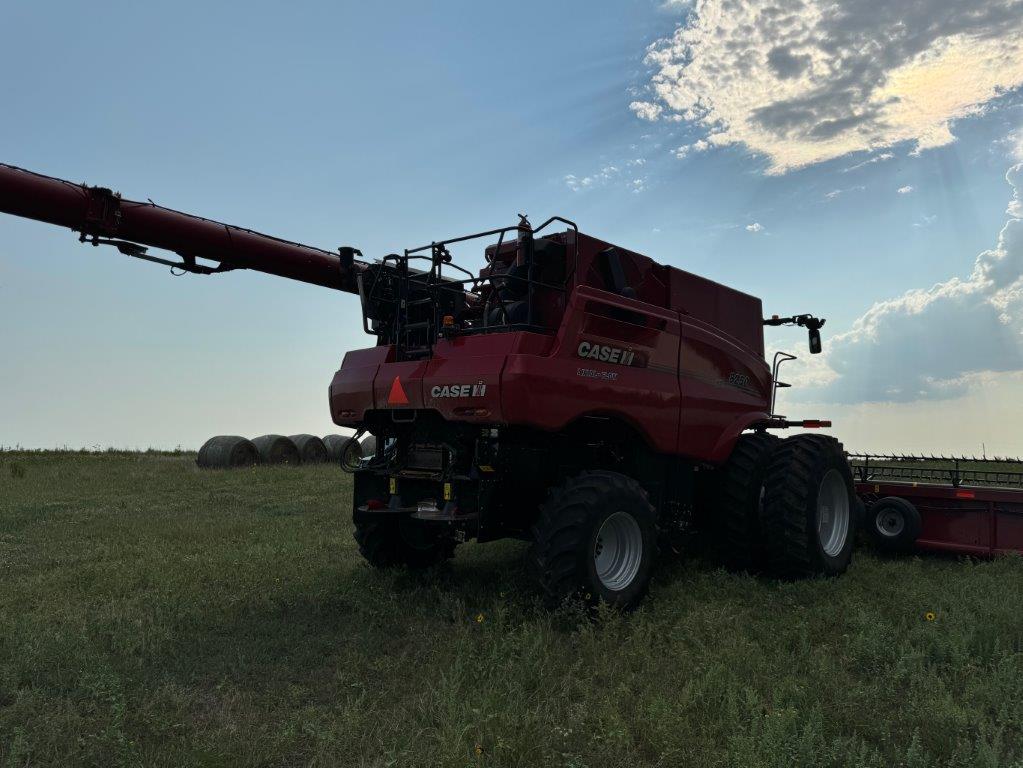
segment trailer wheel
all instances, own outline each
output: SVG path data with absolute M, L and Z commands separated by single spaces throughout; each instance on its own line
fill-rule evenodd
M 867 515 L 867 532 L 874 544 L 880 549 L 887 552 L 896 553 L 911 551 L 921 531 L 921 516 L 912 503 L 902 498 L 893 496 L 880 499 L 871 506 Z
M 579 597 L 589 605 L 605 602 L 625 610 L 635 608 L 647 590 L 656 550 L 655 512 L 641 486 L 629 477 L 611 471 L 587 471 L 569 479 L 551 493 L 533 529 L 534 543 L 531 556 L 547 606 L 556 607 L 568 598 Z
M 781 442 L 774 450 L 766 477 L 761 523 L 769 569 L 780 576 L 836 575 L 845 572 L 851 560 L 856 524 L 855 496 L 851 473 L 841 443 L 832 438 L 820 435 L 797 435 Z
M 764 479 L 773 449 L 782 441 L 778 436 L 765 432 L 741 435 L 728 461 L 721 470 L 714 485 L 715 497 L 709 500 L 712 516 L 711 525 L 714 532 L 714 543 L 718 558 L 726 567 L 738 571 L 758 569 L 763 566 L 765 556 L 761 532 L 760 515 L 764 490 Z
M 374 568 L 386 568 L 402 566 L 412 569 L 421 569 L 430 567 L 453 557 L 457 542 L 451 537 L 443 534 L 430 524 L 406 517 L 393 518 L 356 522 L 354 536 L 361 554 Z

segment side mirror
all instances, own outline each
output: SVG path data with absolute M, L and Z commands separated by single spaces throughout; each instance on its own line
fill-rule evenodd
M 811 328 L 808 330 L 809 340 L 809 350 L 811 354 L 818 354 L 822 352 L 822 341 L 820 331 L 818 328 Z

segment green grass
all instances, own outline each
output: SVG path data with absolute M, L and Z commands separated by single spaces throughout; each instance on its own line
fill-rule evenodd
M 190 455 L 0 453 L 0 766 L 56 765 L 579 766 L 1021 766 L 1023 757 L 1023 558 L 981 562 L 929 557 L 885 561 L 860 552 L 845 578 L 787 584 L 725 574 L 700 561 L 665 563 L 644 605 L 630 617 L 603 615 L 594 623 L 568 610 L 552 615 L 540 609 L 522 565 L 523 544 L 465 545 L 451 565 L 425 575 L 372 571 L 359 558 L 350 534 L 348 477 L 328 466 L 199 473 Z

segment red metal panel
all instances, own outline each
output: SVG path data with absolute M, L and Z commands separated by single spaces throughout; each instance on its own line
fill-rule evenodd
M 996 553 L 1023 552 L 1023 492 L 1018 502 L 1014 502 L 1002 500 L 994 503 L 993 528 L 993 549 Z
M 681 324 L 680 380 L 681 384 L 681 408 L 678 453 L 723 462 L 730 453 L 739 434 L 754 421 L 766 419 L 769 408 L 771 382 L 770 371 L 763 359 L 706 324 L 693 318 L 683 317 Z
M 986 501 L 958 499 L 954 497 L 945 499 L 922 497 L 913 501 L 921 515 L 922 527 L 918 542 L 920 546 L 927 546 L 928 541 L 936 544 L 949 543 L 975 548 L 979 551 L 990 552 L 991 546 L 991 513 L 990 504 Z
M 374 384 L 380 364 L 385 361 L 389 351 L 389 347 L 375 347 L 351 351 L 345 354 L 341 367 L 335 374 L 329 388 L 330 410 L 334 423 L 344 426 L 356 426 L 364 418 L 366 411 L 374 409 Z
M 425 407 L 422 386 L 422 379 L 428 367 L 429 360 L 417 360 L 415 361 L 388 362 L 380 366 L 373 385 L 374 399 L 377 408 L 388 409 L 419 409 Z M 399 399 L 391 396 L 396 383 L 405 396 Z
M 657 307 L 582 285 L 574 291 L 550 356 L 509 355 L 502 377 L 502 405 L 506 421 L 556 432 L 583 415 L 604 415 L 619 418 L 639 431 L 655 451 L 673 453 L 677 444 L 677 413 L 680 406 L 677 373 L 679 330 L 676 314 Z M 580 355 L 596 348 L 629 352 L 631 365 Z M 632 320 L 620 319 L 632 312 Z
M 758 357 L 764 358 L 762 303 L 760 299 L 707 279 L 676 268 L 670 268 L 671 296 L 671 308 L 679 312 L 684 320 L 688 317 L 706 323 L 719 333 L 748 348 Z
M 916 545 L 921 548 L 977 555 L 987 555 L 1013 551 L 1023 552 L 1023 490 L 1005 488 L 957 487 L 932 484 L 890 482 L 886 483 L 856 482 L 857 493 L 867 504 L 889 495 L 899 497 L 911 502 L 921 515 L 922 531 Z
M 501 400 L 501 373 L 508 355 L 522 352 L 532 355 L 542 354 L 551 348 L 553 337 L 532 333 L 516 332 L 452 338 L 448 340 L 440 340 L 434 345 L 433 356 L 425 370 L 422 382 L 424 406 L 438 411 L 445 419 L 481 423 L 506 423 Z

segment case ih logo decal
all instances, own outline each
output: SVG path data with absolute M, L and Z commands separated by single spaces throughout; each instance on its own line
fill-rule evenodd
M 486 390 L 486 385 L 482 380 L 474 384 L 462 384 L 440 385 L 432 387 L 430 394 L 434 398 L 452 398 L 475 397 L 481 397 L 485 396 Z
M 632 365 L 635 358 L 635 352 L 607 345 L 598 344 L 587 341 L 581 341 L 576 352 L 579 357 L 628 366 Z

